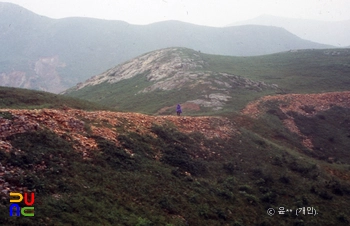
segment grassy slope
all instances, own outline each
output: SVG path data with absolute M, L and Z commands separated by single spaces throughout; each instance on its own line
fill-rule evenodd
M 59 225 L 227 225 L 348 225 L 350 220 L 346 211 L 350 206 L 350 182 L 335 175 L 348 175 L 350 164 L 348 155 L 349 139 L 348 129 L 349 117 L 348 109 L 333 108 L 312 118 L 295 115 L 300 130 L 304 133 L 317 133 L 315 140 L 318 147 L 327 148 L 327 152 L 307 152 L 300 143 L 300 138 L 286 130 L 277 115 L 268 113 L 258 120 L 230 114 L 231 118 L 241 132 L 227 141 L 218 139 L 208 140 L 199 134 L 186 135 L 179 132 L 170 125 L 159 127 L 155 126 L 152 130 L 158 137 L 128 133 L 121 127 L 117 127 L 122 147 L 117 147 L 100 137 L 92 137 L 98 141 L 99 146 L 91 159 L 84 160 L 73 149 L 73 144 L 49 131 L 40 131 L 14 135 L 7 138 L 14 147 L 26 151 L 16 155 L 0 150 L 0 161 L 2 165 L 10 165 L 23 169 L 26 175 L 2 176 L 5 180 L 32 190 L 36 188 L 35 218 L 9 218 L 8 213 L 9 201 L 2 199 L 0 206 L 0 225 L 36 225 L 40 224 Z M 72 100 L 40 92 L 3 88 L 2 106 L 9 108 L 29 108 L 50 107 L 59 108 L 63 105 L 72 107 L 92 109 L 88 106 L 83 107 Z M 292 214 L 267 216 L 266 210 L 271 207 L 276 209 L 281 206 L 294 210 L 299 207 L 314 207 L 318 212 L 317 216 L 296 216 Z M 45 170 L 34 173 L 33 165 L 44 161 L 49 165 Z M 203 145 L 221 156 L 213 155 L 206 158 L 200 150 Z M 158 162 L 152 158 L 156 152 L 164 153 Z M 136 156 L 131 157 L 125 153 L 124 149 L 132 150 Z M 332 161 L 327 160 L 334 152 L 336 160 Z M 90 126 L 94 122 L 87 122 L 85 130 Z M 191 158 L 196 154 L 200 158 Z M 191 172 L 190 176 L 184 172 Z
M 173 90 L 167 91 L 155 90 L 154 92 L 142 93 L 137 93 L 153 83 L 147 81 L 142 75 L 138 75 L 128 80 L 123 80 L 115 84 L 104 83 L 94 86 L 87 87 L 77 92 L 72 93 L 67 96 L 84 99 L 114 107 L 116 110 L 126 112 L 138 112 L 150 114 L 157 112 L 161 108 L 165 106 L 171 106 L 175 103 L 180 103 L 199 98 L 201 94 L 199 89 L 195 90 L 187 88 L 184 88 L 180 90 Z
M 314 130 L 318 131 L 317 144 L 326 147 L 334 143 L 338 149 L 336 164 L 327 161 L 327 156 L 306 152 L 300 143 L 300 138 L 286 129 L 276 115 L 268 113 L 258 120 L 230 114 L 231 120 L 237 125 L 240 133 L 228 140 L 215 139 L 210 141 L 197 133 L 188 135 L 178 132 L 172 125 L 154 126 L 151 131 L 158 137 L 126 132 L 125 125 L 117 127 L 119 134 L 118 139 L 123 146 L 118 147 L 102 138 L 89 135 L 99 143 L 97 150 L 92 153 L 92 158 L 85 159 L 73 149 L 73 144 L 68 141 L 69 133 L 61 137 L 47 130 L 17 134 L 6 138 L 14 147 L 25 151 L 16 154 L 0 151 L 0 161 L 3 166 L 9 165 L 20 168 L 25 174 L 4 174 L 2 178 L 14 185 L 23 186 L 35 191 L 35 218 L 8 217 L 8 199 L 2 199 L 0 205 L 0 225 L 181 225 L 332 225 L 348 225 L 350 220 L 346 211 L 350 206 L 350 182 L 333 175 L 346 174 L 350 166 L 349 158 L 341 159 L 348 149 L 348 134 L 339 132 L 335 139 L 329 139 L 332 131 L 325 130 L 324 126 L 337 131 L 337 123 L 342 122 L 341 130 L 346 130 L 349 121 L 347 109 L 334 108 L 312 119 L 299 116 L 300 127 L 302 131 Z M 276 209 L 282 206 L 294 210 L 300 207 L 314 207 L 318 212 L 317 216 L 296 216 L 292 214 L 268 216 L 266 210 L 272 207 Z M 24 90 L 16 90 L 23 95 L 12 103 L 12 107 L 17 106 L 25 107 L 30 102 L 29 108 L 46 106 L 42 98 L 37 102 L 33 102 L 33 97 L 44 93 Z M 46 162 L 47 169 L 36 171 L 34 165 Z M 98 126 L 93 122 L 86 122 L 85 130 L 89 131 L 90 125 Z M 132 150 L 135 154 L 134 158 L 125 153 L 125 149 Z M 163 153 L 158 161 L 152 157 L 157 153 Z M 69 105 L 66 99 L 60 99 L 65 105 Z M 53 96 L 49 95 L 46 100 L 52 100 Z M 336 113 L 339 118 L 331 118 Z M 209 150 L 201 151 L 203 146 Z M 62 106 L 57 102 L 56 108 Z M 196 154 L 200 158 L 193 158 Z
M 98 142 L 98 150 L 92 153 L 92 158 L 84 160 L 73 149 L 71 143 L 48 131 L 41 131 L 14 135 L 8 138 L 14 147 L 26 151 L 16 155 L 1 152 L 1 163 L 19 167 L 25 171 L 25 176 L 5 176 L 6 181 L 11 181 L 12 184 L 25 185 L 31 190 L 36 189 L 35 218 L 10 218 L 7 213 L 8 201 L 2 199 L 0 223 L 4 225 L 22 224 L 33 225 L 41 224 L 70 225 L 295 225 L 346 225 L 350 222 L 345 210 L 349 209 L 350 194 L 349 183 L 328 174 L 325 167 L 346 171 L 350 165 L 340 165 L 334 166 L 321 160 L 314 159 L 298 152 L 300 145 L 297 137 L 284 129 L 277 117 L 273 115 L 267 115 L 261 120 L 257 121 L 239 116 L 230 116 L 240 127 L 240 134 L 226 141 L 218 139 L 208 140 L 198 133 L 188 135 L 180 133 L 170 125 L 154 126 L 151 131 L 158 137 L 125 132 L 123 125 L 117 128 L 120 133 L 118 138 L 123 147 L 118 147 L 100 137 L 90 136 Z M 281 206 L 294 210 L 300 207 L 314 207 L 318 212 L 317 216 L 295 216 L 295 213 L 270 217 L 265 213 L 270 206 L 276 209 Z M 33 166 L 44 161 L 48 164 L 46 169 L 33 173 Z M 132 150 L 135 154 L 132 158 L 125 153 L 124 149 Z M 160 160 L 156 160 L 152 157 L 158 152 L 162 153 Z M 202 144 L 211 151 L 205 152 L 201 151 Z M 283 135 L 284 139 L 271 139 L 277 135 Z M 196 154 L 200 158 L 192 158 Z
M 349 90 L 350 78 L 350 49 L 335 49 L 331 50 L 303 50 L 295 52 L 287 52 L 255 57 L 236 57 L 209 55 L 202 55 L 203 59 L 208 63 L 207 69 L 219 72 L 225 72 L 243 76 L 255 80 L 261 80 L 270 83 L 278 84 L 281 89 L 288 93 L 314 93 L 330 91 L 340 91 Z
M 318 113 L 315 117 L 308 117 L 293 113 L 294 118 L 297 125 L 300 130 L 304 135 L 312 137 L 314 148 L 313 152 L 306 152 L 311 156 L 327 161 L 334 162 L 341 164 L 350 164 L 350 154 L 349 150 L 350 144 L 350 109 L 343 108 L 339 107 L 333 107 L 326 111 Z
M 108 109 L 105 107 L 103 107 L 98 104 L 83 100 L 76 99 L 71 97 L 67 97 L 46 92 L 29 90 L 17 88 L 4 87 L 0 87 L 0 108 L 25 109 L 53 108 L 62 108 L 67 107 L 79 109 L 89 110 Z
M 350 80 L 350 49 L 322 50 L 306 50 L 295 52 L 288 52 L 256 57 L 238 57 L 211 55 L 199 53 L 192 50 L 183 48 L 181 54 L 185 57 L 193 57 L 193 54 L 199 55 L 196 60 L 202 60 L 207 63 L 203 71 L 223 72 L 248 78 L 257 81 L 263 81 L 270 84 L 277 84 L 280 89 L 276 90 L 267 89 L 261 92 L 254 91 L 241 88 L 235 88 L 228 91 L 234 97 L 228 102 L 223 111 L 219 112 L 213 112 L 208 109 L 203 108 L 199 114 L 216 114 L 241 110 L 248 102 L 265 95 L 273 95 L 277 93 L 313 93 L 349 90 Z M 104 83 L 94 87 L 87 87 L 81 90 L 68 94 L 71 96 L 89 100 L 109 105 L 123 111 L 135 111 L 153 114 L 163 107 L 171 106 L 179 102 L 183 102 L 200 98 L 203 94 L 207 94 L 204 87 L 199 86 L 191 89 L 185 87 L 181 90 L 165 91 L 158 91 L 151 93 L 136 94 L 137 92 L 152 84 L 140 75 L 133 78 L 113 84 L 108 84 Z

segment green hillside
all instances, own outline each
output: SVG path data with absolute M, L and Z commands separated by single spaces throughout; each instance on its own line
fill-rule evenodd
M 350 49 L 296 50 L 261 56 L 239 57 L 205 54 L 197 50 L 212 52 L 225 51 L 221 54 L 275 52 L 297 46 L 305 49 L 309 44 L 278 28 L 260 27 L 259 42 L 254 41 L 257 27 L 245 26 L 237 28 L 209 28 L 172 21 L 143 26 L 134 26 L 121 22 L 76 18 L 57 20 L 42 18 L 14 5 L 0 3 L 0 16 L 5 15 L 7 20 L 0 20 L 0 27 L 5 28 L 0 36 L 0 72 L 11 72 L 13 67 L 25 70 L 44 55 L 42 63 L 57 59 L 44 57 L 59 55 L 56 65 L 65 87 L 79 79 L 93 74 L 113 61 L 130 60 L 76 85 L 61 95 L 23 89 L 0 87 L 0 225 L 49 225 L 66 226 L 70 225 L 183 226 L 251 226 L 289 226 L 350 225 Z M 10 216 L 10 192 L 34 192 L 34 217 Z M 174 39 L 176 46 L 187 46 L 190 42 L 196 50 L 179 47 L 156 50 L 132 59 L 137 54 L 170 45 Z M 177 103 L 182 103 L 183 114 L 177 117 L 173 111 Z M 32 74 L 38 87 L 43 87 L 44 81 Z M 216 40 L 223 32 L 229 35 L 221 42 Z M 56 86 L 58 81 L 46 76 L 51 86 Z M 204 44 L 206 40 L 219 46 Z M 170 30 L 164 34 L 164 27 Z M 282 207 L 286 212 L 280 213 Z
M 35 217 L 9 217 L 8 213 L 9 201 L 2 192 L 0 225 L 163 225 L 214 225 L 348 225 L 350 219 L 346 212 L 350 206 L 349 159 L 335 163 L 305 153 L 298 136 L 286 130 L 277 115 L 266 113 L 259 120 L 240 115 L 230 115 L 231 125 L 238 130 L 227 138 L 222 137 L 208 138 L 199 126 L 200 132 L 183 133 L 179 129 L 188 123 L 173 115 L 173 120 L 182 122 L 180 127 L 170 123 L 160 124 L 154 123 L 149 129 L 145 128 L 147 123 L 157 121 L 156 118 L 147 117 L 139 114 L 121 115 L 103 119 L 89 118 L 89 114 L 79 112 L 79 119 L 85 121 L 84 130 L 78 133 L 84 136 L 83 140 L 94 140 L 98 145 L 91 149 L 85 149 L 88 154 L 84 157 L 78 150 L 79 144 L 73 129 L 61 135 L 48 128 L 20 133 L 6 137 L 6 141 L 12 145 L 10 152 L 0 149 L 0 162 L 4 172 L 1 179 L 8 183 L 13 189 L 22 187 L 35 192 Z M 93 133 L 95 127 L 115 129 L 119 132 L 116 137 L 120 145 L 116 145 L 108 136 L 98 136 Z M 210 118 L 211 123 L 203 125 L 206 130 L 215 130 L 219 121 Z M 304 215 L 300 212 L 296 216 L 296 210 L 303 207 L 312 207 L 313 211 Z M 350 120 L 346 109 L 333 109 L 344 113 L 342 120 Z M 277 214 L 280 207 L 293 211 L 283 215 Z M 276 211 L 274 216 L 268 216 L 267 211 L 271 207 Z M 194 123 L 200 124 L 200 119 L 186 117 Z M 37 111 L 23 113 L 28 117 L 32 114 L 38 115 Z M 109 124 L 109 120 L 118 120 L 117 125 Z M 328 125 L 334 125 L 334 120 L 327 120 Z M 68 112 L 62 112 L 62 115 L 73 116 Z
M 30 109 L 53 108 L 61 109 L 64 108 L 74 108 L 79 109 L 90 110 L 107 109 L 107 107 L 104 107 L 98 104 L 87 101 L 50 93 L 47 92 L 30 90 L 17 88 L 0 87 L 0 109 L 8 108 L 9 109 Z
M 350 49 L 330 49 L 326 50 L 304 50 L 292 51 L 262 56 L 252 57 L 231 57 L 212 55 L 203 55 L 203 60 L 209 63 L 206 69 L 218 72 L 223 72 L 237 74 L 255 80 L 261 80 L 268 83 L 276 83 L 282 91 L 286 93 L 312 93 L 336 91 L 344 91 L 349 90 L 350 80 Z
M 99 108 L 88 102 L 42 92 L 18 89 L 1 88 L 0 133 L 0 225 L 126 225 L 131 226 L 242 225 L 349 225 L 350 219 L 347 211 L 350 207 L 350 131 L 349 92 L 341 92 L 310 95 L 280 95 L 258 101 L 257 111 L 248 106 L 256 106 L 252 102 L 240 113 L 226 112 L 226 117 L 208 116 L 196 117 L 152 116 L 135 113 L 125 113 L 106 111 L 89 111 Z M 9 192 L 35 192 L 35 217 L 9 217 Z M 127 99 L 125 92 L 137 85 L 139 90 L 143 90 L 145 84 L 154 82 L 142 80 L 140 76 L 130 80 L 118 94 Z M 215 72 L 214 61 L 218 62 L 216 57 L 199 54 L 201 58 L 207 57 L 208 66 Z M 239 86 L 247 94 L 246 101 L 254 96 Z M 249 91 L 258 96 L 267 91 Z M 271 207 L 275 211 L 273 217 L 267 214 Z M 282 214 L 278 212 L 281 207 L 289 211 Z M 296 127 L 288 127 L 292 121 Z M 339 84 L 339 90 L 346 89 Z M 155 105 L 164 103 L 153 101 Z M 305 145 L 306 137 L 310 142 Z M 164 91 L 156 91 L 160 95 Z
M 115 82 L 103 82 L 96 84 L 88 80 L 83 88 L 77 86 L 67 91 L 67 95 L 108 105 L 120 111 L 134 111 L 154 114 L 164 108 L 173 109 L 165 114 L 171 114 L 176 103 L 187 103 L 198 99 L 212 103 L 209 94 L 219 94 L 230 97 L 225 101 L 215 100 L 221 104 L 220 110 L 200 104 L 200 111 L 194 112 L 189 109 L 185 114 L 216 114 L 241 110 L 248 102 L 262 96 L 289 93 L 314 93 L 349 90 L 350 84 L 350 49 L 324 50 L 304 50 L 253 57 L 238 57 L 211 55 L 184 48 L 177 48 L 154 60 L 151 69 L 138 69 L 138 74 L 135 72 L 133 77 Z M 126 71 L 118 72 L 124 66 L 124 63 L 98 76 L 93 80 L 117 78 Z M 171 69 L 164 73 L 158 68 L 164 64 L 180 58 L 182 59 L 182 65 L 188 64 L 195 68 L 186 69 L 182 68 L 177 69 L 172 65 L 163 67 Z M 160 86 L 166 82 L 178 85 L 174 88 L 164 88 Z M 125 65 L 135 62 L 143 61 L 147 54 L 128 62 Z M 162 73 L 167 77 L 155 81 L 152 74 L 156 75 Z M 142 92 L 148 87 L 156 87 L 152 91 Z M 149 55 L 159 53 L 155 51 Z M 132 72 L 133 68 L 129 68 L 128 70 Z M 178 80 L 185 81 L 180 84 Z M 191 76 L 196 76 L 193 80 Z
M 181 46 L 203 51 L 207 53 L 244 56 L 249 55 L 259 55 L 285 51 L 290 49 L 333 48 L 329 46 L 304 40 L 281 28 L 264 26 L 244 26 L 217 28 L 196 25 L 177 21 L 169 21 L 146 25 L 134 25 L 121 21 L 112 21 L 87 18 L 75 18 L 53 19 L 38 15 L 14 4 L 0 2 L 0 26 L 2 30 L 0 34 L 0 84 L 9 86 L 45 90 L 51 92 L 58 93 L 108 68 L 149 51 L 174 46 Z M 17 80 L 13 72 L 23 73 L 21 79 Z M 12 81 L 6 78 L 15 77 Z

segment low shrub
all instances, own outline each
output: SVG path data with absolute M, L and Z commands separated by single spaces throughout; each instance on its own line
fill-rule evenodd
M 13 119 L 13 115 L 9 112 L 7 111 L 4 111 L 0 112 L 0 118 L 11 120 Z

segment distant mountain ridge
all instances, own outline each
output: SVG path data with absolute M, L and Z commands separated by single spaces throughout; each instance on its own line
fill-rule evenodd
M 338 21 L 322 21 L 303 19 L 286 18 L 268 15 L 261 15 L 261 16 L 248 20 L 234 23 L 227 25 L 230 26 L 255 25 L 274 26 L 283 28 L 296 35 L 304 39 L 316 42 L 321 43 L 327 44 L 339 47 L 345 47 L 350 45 L 350 20 Z
M 147 52 L 163 48 L 176 46 L 190 48 L 207 53 L 242 56 L 267 54 L 295 49 L 308 49 L 329 48 L 329 46 L 303 40 L 281 28 L 262 26 L 244 26 L 217 28 L 201 26 L 175 21 L 160 22 L 148 25 L 133 25 L 120 21 L 110 21 L 87 18 L 76 18 L 52 19 L 37 15 L 19 6 L 7 3 L 0 3 L 0 85 L 43 90 L 58 93 L 74 85 L 106 70 L 120 63 Z

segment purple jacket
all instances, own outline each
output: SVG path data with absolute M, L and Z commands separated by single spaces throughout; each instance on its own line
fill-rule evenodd
M 176 110 L 176 112 L 181 113 L 182 113 L 181 107 L 180 104 L 178 104 Z

